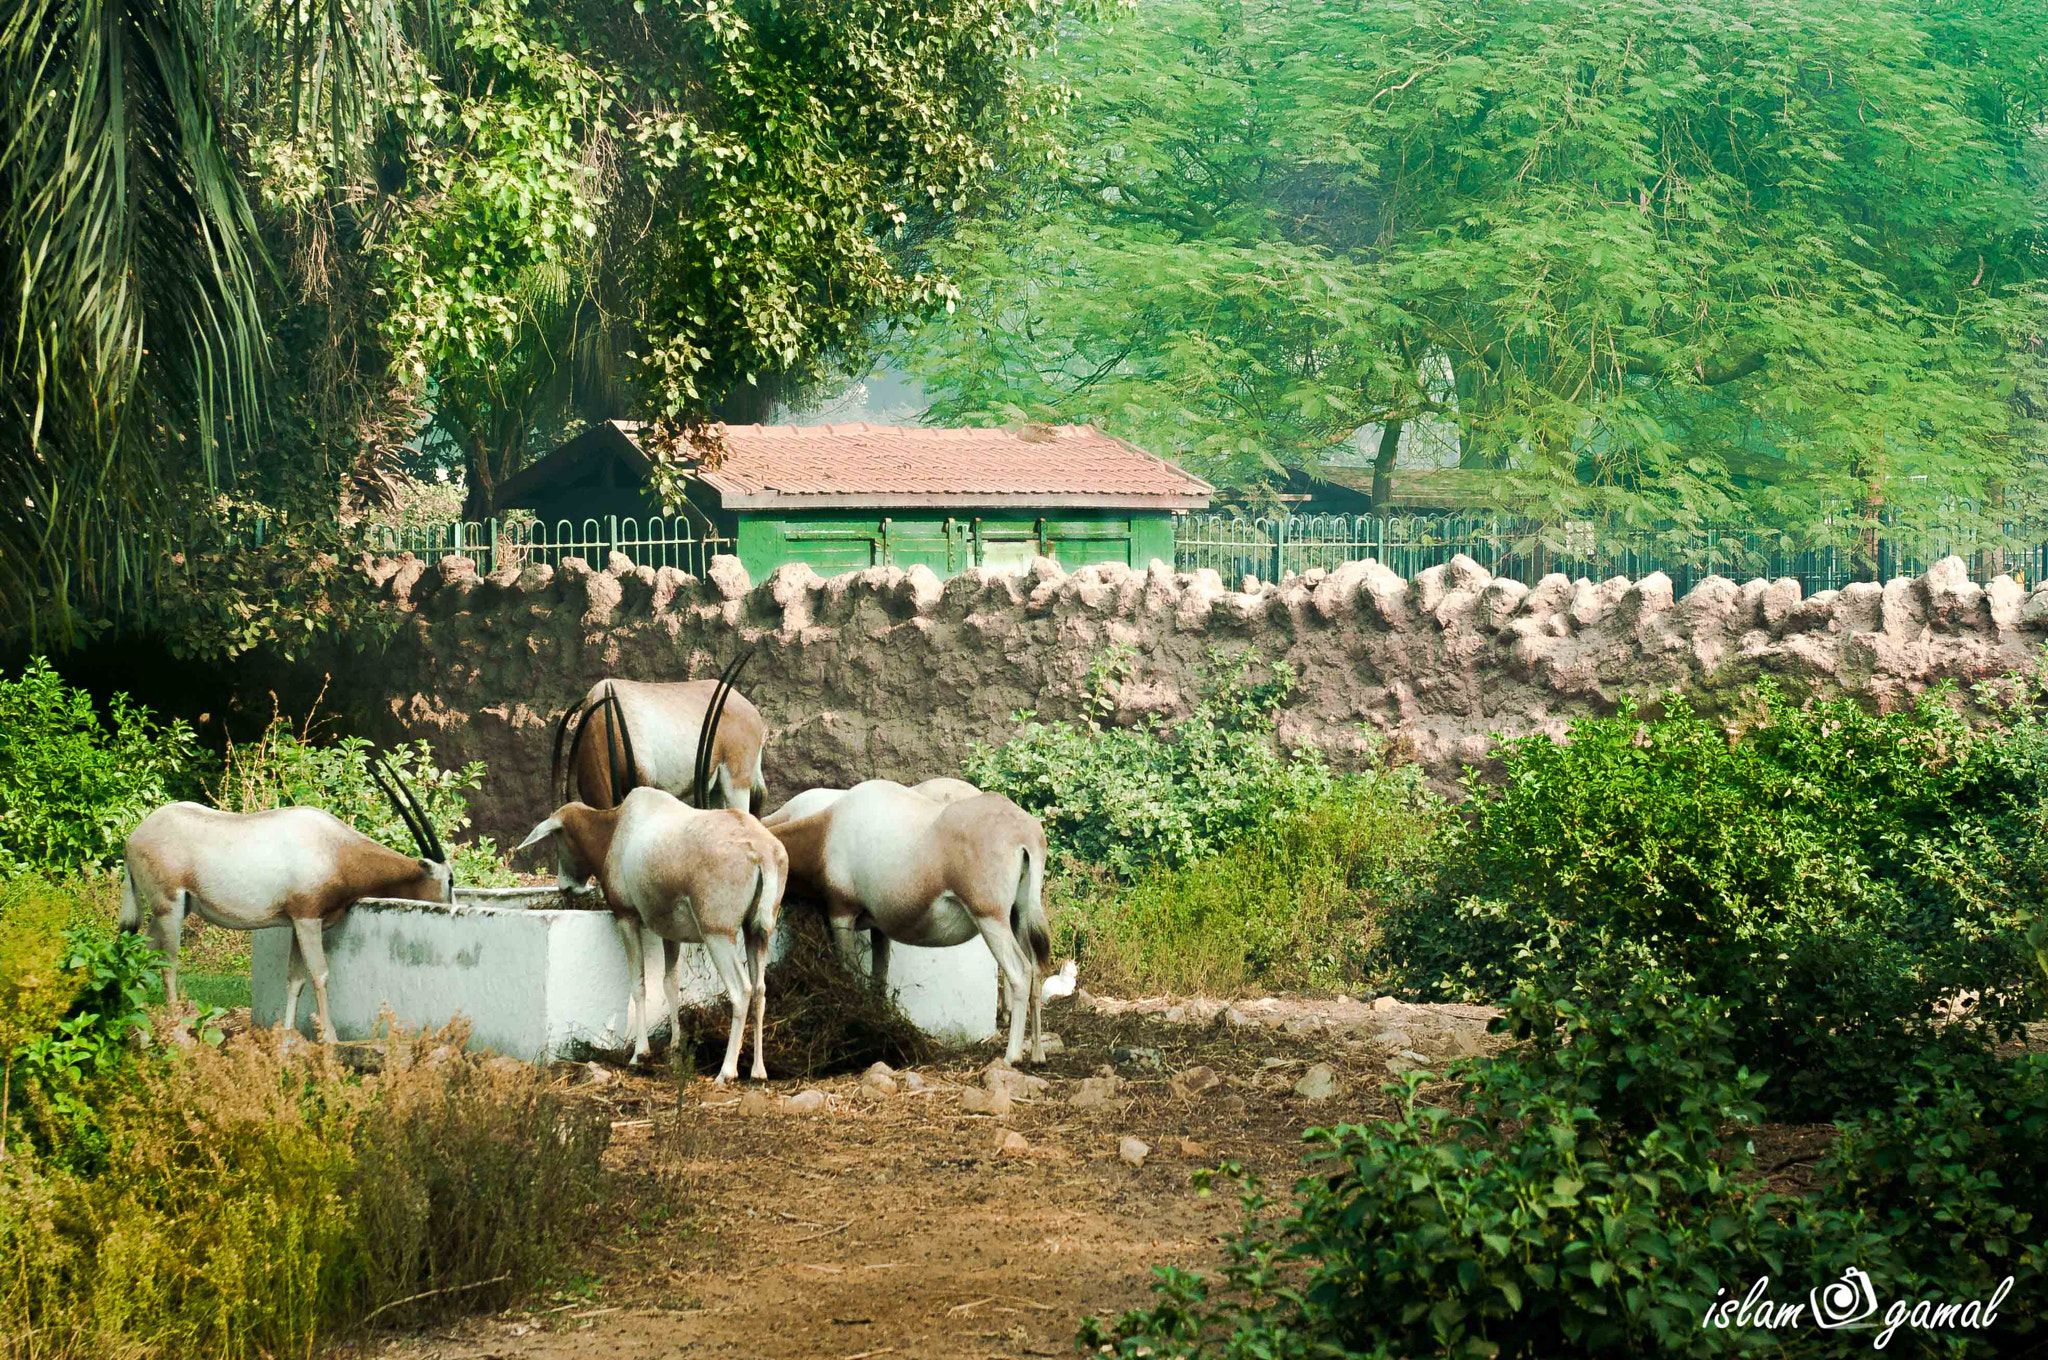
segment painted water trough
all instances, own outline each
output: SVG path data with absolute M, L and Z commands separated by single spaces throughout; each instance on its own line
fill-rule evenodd
M 332 1020 L 341 1041 L 375 1039 L 385 1010 L 405 1029 L 440 1027 L 461 1016 L 469 1022 L 471 1047 L 537 1063 L 577 1058 L 590 1049 L 617 1050 L 631 1046 L 626 1017 L 629 969 L 611 917 L 595 892 L 567 892 L 551 887 L 502 889 L 457 888 L 454 904 L 363 898 L 325 936 Z M 948 949 L 897 947 L 891 951 L 890 990 L 912 1023 L 941 1043 L 964 1046 L 995 1035 L 997 984 L 994 961 L 978 938 Z M 282 1014 L 291 931 L 283 928 L 254 931 L 252 966 L 252 1021 L 275 1026 Z M 703 946 L 684 944 L 681 957 L 683 1005 L 727 1004 Z M 792 935 L 788 911 L 769 951 L 771 962 L 784 956 Z M 302 995 L 298 1029 L 309 1038 L 315 1034 L 312 1000 Z M 772 988 L 767 999 L 771 1017 L 777 1000 Z

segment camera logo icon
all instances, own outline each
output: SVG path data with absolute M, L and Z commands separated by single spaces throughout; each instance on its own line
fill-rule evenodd
M 1809 1301 L 1816 1325 L 1828 1329 L 1852 1329 L 1873 1326 L 1878 1305 L 1871 1279 L 1863 1270 L 1850 1266 L 1839 1281 L 1809 1291 Z

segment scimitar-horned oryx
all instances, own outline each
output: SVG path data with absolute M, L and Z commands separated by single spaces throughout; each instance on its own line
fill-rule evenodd
M 751 1001 L 755 1034 L 752 1077 L 766 1079 L 763 1054 L 767 955 L 787 879 L 787 854 L 749 811 L 704 808 L 712 778 L 707 772 L 729 670 L 702 732 L 693 787 L 701 806 L 692 808 L 664 790 L 642 782 L 630 748 L 607 746 L 606 775 L 629 789 L 617 807 L 600 809 L 580 801 L 567 802 L 532 830 L 517 850 L 552 843 L 561 885 L 572 888 L 596 881 L 618 930 L 632 977 L 627 1006 L 636 1065 L 651 1054 L 648 1033 L 656 986 L 665 986 L 673 1042 L 680 1041 L 680 944 L 704 944 L 733 1009 L 728 1045 L 717 1082 L 735 1080 Z
M 925 947 L 955 946 L 980 935 L 994 957 L 1011 1014 L 1005 1060 L 1014 1064 L 1022 1058 L 1025 1012 L 1030 1011 L 1031 1061 L 1044 1062 L 1039 972 L 1050 965 L 1050 934 L 1041 902 L 1047 841 L 1040 823 L 1002 795 L 985 793 L 948 804 L 927 798 L 893 781 L 875 780 L 859 784 L 814 813 L 767 828 L 787 849 L 792 889 L 821 899 L 848 966 L 859 965 L 858 930 L 871 931 L 872 983 L 886 993 L 889 942 Z
M 652 785 L 699 806 L 730 807 L 757 813 L 767 806 L 761 760 L 767 730 L 758 709 L 731 685 L 753 652 L 736 658 L 716 680 L 645 682 L 617 679 L 600 680 L 559 718 L 554 729 L 550 784 L 563 802 L 579 801 L 600 810 L 617 806 L 624 793 L 607 758 L 616 736 L 633 754 L 639 783 Z M 708 773 L 708 803 L 697 797 L 698 783 Z M 715 734 L 707 759 L 701 739 L 706 730 Z
M 444 903 L 454 900 L 448 855 L 418 799 L 379 754 L 369 770 L 415 840 L 418 858 L 390 849 L 320 808 L 287 807 L 249 813 L 228 812 L 189 802 L 170 803 L 148 815 L 127 838 L 119 925 L 137 934 L 146 928 L 163 961 L 167 1000 L 176 1006 L 179 943 L 187 910 L 225 929 L 249 930 L 289 924 L 292 929 L 282 1027 L 293 1029 L 304 982 L 312 981 L 321 1040 L 334 1042 L 322 934 L 360 898 L 381 897 Z

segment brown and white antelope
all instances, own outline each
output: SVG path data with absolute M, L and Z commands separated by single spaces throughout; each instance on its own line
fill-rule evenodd
M 227 812 L 190 802 L 170 803 L 147 816 L 127 838 L 119 925 L 134 934 L 147 930 L 163 961 L 167 1000 L 176 1006 L 179 944 L 187 911 L 214 925 L 243 931 L 290 924 L 292 932 L 282 1024 L 287 1033 L 296 1026 L 298 1000 L 306 980 L 312 983 L 322 1041 L 334 1042 L 322 933 L 362 897 L 383 897 L 446 903 L 454 897 L 449 858 L 417 798 L 378 755 L 370 771 L 417 843 L 418 858 L 390 849 L 320 808 L 288 807 L 250 813 Z
M 607 772 L 630 787 L 616 807 L 598 808 L 571 800 L 534 828 L 516 849 L 552 845 L 560 884 L 575 888 L 594 881 L 613 915 L 631 973 L 627 1009 L 636 1065 L 650 1056 L 649 1029 L 657 976 L 666 990 L 672 1042 L 680 1040 L 680 944 L 703 944 L 732 1006 L 732 1023 L 718 1084 L 736 1079 L 750 1001 L 754 1024 L 753 1078 L 767 1078 L 763 1054 L 767 955 L 788 876 L 788 858 L 779 842 L 747 810 L 690 807 L 665 790 L 641 783 L 631 751 L 606 749 Z M 704 775 L 723 702 L 722 692 L 708 710 L 712 716 L 701 736 L 695 787 L 702 793 L 710 782 Z M 727 689 L 731 670 L 718 684 Z
M 870 930 L 871 981 L 886 992 L 889 944 L 944 948 L 981 936 L 994 957 L 1011 1017 L 1005 1059 L 1014 1064 L 1022 1058 L 1026 1011 L 1030 1021 L 1032 1062 L 1044 1062 L 1039 972 L 1050 965 L 1050 936 L 1041 901 L 1047 844 L 1041 824 L 1007 798 L 987 792 L 946 804 L 888 780 L 862 782 L 812 813 L 767 828 L 788 850 L 791 888 L 821 899 L 844 957 L 852 967 L 859 964 L 858 930 Z
M 732 807 L 757 813 L 767 806 L 761 759 L 767 728 L 757 708 L 732 687 L 732 681 L 752 652 L 737 658 L 716 681 L 652 682 L 611 679 L 599 681 L 555 724 L 550 789 L 559 789 L 562 802 L 579 801 L 598 809 L 617 807 L 625 791 L 614 751 L 621 744 L 638 773 L 633 783 L 652 785 L 700 807 Z M 706 758 L 701 739 L 707 730 L 715 734 Z M 566 743 L 567 782 L 563 780 Z

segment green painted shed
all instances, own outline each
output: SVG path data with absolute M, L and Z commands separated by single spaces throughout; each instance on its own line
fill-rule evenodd
M 684 516 L 730 543 L 755 581 L 787 562 L 805 562 L 823 576 L 872 566 L 924 564 L 943 578 L 972 566 L 1020 567 L 1041 553 L 1069 568 L 1114 561 L 1142 569 L 1155 559 L 1174 562 L 1174 516 L 1208 509 L 1214 488 L 1170 463 L 1086 425 L 1000 429 L 890 427 L 858 424 L 811 426 L 713 425 L 699 452 L 681 464 L 690 503 Z M 651 456 L 642 448 L 638 424 L 610 420 L 579 435 L 504 484 L 495 511 L 528 510 L 541 520 L 648 519 L 663 512 L 646 488 Z

